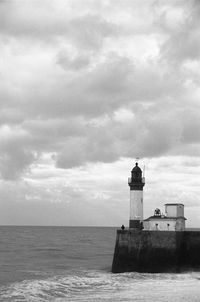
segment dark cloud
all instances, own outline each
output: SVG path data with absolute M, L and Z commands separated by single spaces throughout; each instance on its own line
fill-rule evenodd
M 30 150 L 25 149 L 21 148 L 16 148 L 16 146 L 14 150 L 6 150 L 3 152 L 1 152 L 0 161 L 0 169 L 1 177 L 6 180 L 15 180 L 21 177 L 22 174 L 28 169 L 31 164 L 35 161 L 36 157 L 32 151 Z
M 13 180 L 19 178 L 23 172 L 25 172 L 34 161 L 36 158 L 36 152 L 34 155 L 34 150 L 30 148 L 29 143 L 30 145 L 30 134 L 25 131 L 19 127 L 12 127 L 4 126 L 0 129 L 1 135 L 0 133 L 1 138 L 0 147 L 0 172 L 2 178 L 7 179 Z
M 1 7 L 0 20 L 1 27 L 0 32 L 3 36 L 10 36 L 10 37 L 24 40 L 24 42 L 33 40 L 33 43 L 40 43 L 55 44 L 70 43 L 80 51 L 84 49 L 92 51 L 98 51 L 102 46 L 104 38 L 118 35 L 119 27 L 112 22 L 108 21 L 98 14 L 90 14 L 89 12 L 84 14 L 77 13 L 77 9 L 71 10 L 70 3 L 66 3 L 62 1 L 57 5 L 56 1 L 48 2 L 50 1 L 45 1 L 41 4 L 36 1 L 30 1 L 22 0 L 19 5 L 19 2 L 15 0 L 2 3 Z
M 187 205 L 197 205 L 199 190 L 198 182 L 200 149 L 199 66 L 199 1 L 170 0 L 166 2 L 150 0 L 144 0 L 142 6 L 140 0 L 97 1 L 91 0 L 45 0 L 41 1 L 17 0 L 0 1 L 0 143 L 0 222 L 7 224 L 92 225 L 120 224 L 128 219 L 128 186 L 126 180 L 137 156 L 146 163 L 147 179 L 144 210 L 148 215 L 152 215 L 152 204 L 156 207 L 166 202 L 183 202 Z M 193 213 L 198 221 L 196 207 Z
M 190 109 L 185 112 L 184 121 L 183 131 L 182 134 L 182 139 L 183 143 L 193 144 L 197 143 L 196 144 L 200 143 L 200 123 L 199 114 L 199 110 L 200 109 L 196 108 L 198 110 L 192 110 Z
M 181 1 L 170 2 L 165 6 L 158 1 L 146 2 L 146 8 L 138 8 L 138 2 L 127 1 L 127 6 L 120 0 L 111 12 L 106 10 L 112 6 L 114 2 L 95 4 L 89 1 L 87 7 L 79 1 L 67 3 L 63 2 L 59 5 L 45 1 L 41 4 L 36 1 L 6 1 L 1 4 L 2 9 L 1 28 L 2 35 L 7 41 L 2 42 L 2 54 L 8 59 L 0 75 L 2 82 L 0 93 L 1 103 L 0 123 L 13 131 L 12 139 L 6 133 L 1 149 L 1 157 L 2 177 L 12 179 L 23 173 L 34 162 L 45 153 L 54 154 L 55 165 L 61 168 L 71 168 L 84 165 L 89 162 L 113 162 L 123 157 L 158 157 L 164 154 L 178 154 L 182 148 L 189 154 L 190 145 L 198 152 L 199 134 L 199 108 L 193 106 L 198 98 L 198 87 L 193 84 L 193 74 L 185 67 L 172 64 L 174 59 L 182 63 L 190 58 L 187 53 L 197 61 L 198 25 L 197 17 L 198 5 L 194 2 L 180 6 Z M 137 40 L 138 36 L 154 40 L 159 50 L 145 58 L 139 48 L 143 49 L 142 40 Z M 132 43 L 129 50 L 119 48 L 122 36 L 124 40 Z M 120 119 L 121 110 L 126 110 L 132 117 Z M 5 128 L 0 128 L 0 135 L 4 135 Z M 137 50 L 136 55 L 131 55 L 131 49 Z M 198 79 L 197 70 L 193 67 L 195 71 L 196 83 Z M 146 16 L 145 20 L 141 20 L 140 16 Z M 114 118 L 117 111 L 119 119 Z
M 63 52 L 59 54 L 57 58 L 57 63 L 61 65 L 60 66 L 66 70 L 75 70 L 75 71 L 88 67 L 89 63 L 90 65 L 90 60 L 89 56 L 85 55 L 77 56 L 74 58 L 69 58 L 71 57 Z

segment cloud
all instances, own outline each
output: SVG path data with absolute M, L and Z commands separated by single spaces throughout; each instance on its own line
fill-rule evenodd
M 200 43 L 199 34 L 199 28 L 200 24 L 199 19 L 199 13 L 200 7 L 198 1 L 193 1 L 187 2 L 177 1 L 176 3 L 175 20 L 174 17 L 174 11 L 170 11 L 170 7 L 163 11 L 162 15 L 165 24 L 164 28 L 168 30 L 170 34 L 166 42 L 162 45 L 161 52 L 163 53 L 167 60 L 170 60 L 175 63 L 179 64 L 185 60 L 198 60 L 199 58 Z M 171 23 L 173 27 L 170 28 Z M 170 14 L 172 15 L 170 18 Z
M 97 172 L 103 168 L 100 166 L 88 167 L 88 171 L 79 169 L 71 171 L 67 170 L 58 172 L 53 166 L 51 172 L 48 165 L 44 166 L 44 164 L 39 167 L 38 165 L 34 167 L 35 172 L 30 179 L 26 178 L 25 182 L 19 181 L 4 181 L 0 183 L 0 213 L 2 224 L 13 224 L 17 225 L 21 224 L 32 225 L 97 225 L 101 226 L 103 222 L 106 226 L 108 220 L 110 226 L 117 224 L 121 220 L 122 212 L 119 208 L 113 205 L 117 202 L 120 205 L 122 194 L 119 189 L 114 191 L 114 204 L 112 199 L 113 195 L 112 188 L 116 183 L 120 185 L 120 181 L 117 179 L 114 180 L 107 166 L 103 166 L 104 174 L 107 170 L 103 182 L 101 173 Z M 123 205 L 123 211 L 127 211 L 129 205 Z M 115 217 L 114 222 L 109 219 L 114 213 Z M 38 168 L 40 173 L 44 173 L 42 178 L 39 177 Z M 100 183 L 97 189 L 96 182 Z M 116 171 L 116 167 L 113 169 Z M 84 177 L 87 175 L 87 179 Z
M 37 183 L 40 188 L 18 188 L 24 195 L 19 197 L 25 202 L 38 203 L 62 199 L 64 209 L 64 201 L 61 192 L 76 204 L 77 209 L 83 210 L 81 196 L 88 201 L 87 210 L 92 205 L 92 200 L 103 201 L 103 211 L 108 211 L 108 203 L 112 203 L 114 199 L 120 204 L 114 192 L 120 184 L 108 180 L 112 193 L 103 190 L 94 194 L 92 187 L 84 187 L 91 174 L 91 169 L 97 165 L 103 174 L 109 174 L 109 169 L 116 167 L 118 163 L 138 157 L 157 162 L 161 164 L 163 156 L 169 160 L 175 156 L 178 162 L 181 156 L 185 156 L 187 160 L 181 162 L 182 168 L 195 157 L 197 162 L 200 154 L 199 109 L 199 18 L 199 1 L 169 1 L 165 3 L 158 1 L 145 1 L 142 7 L 139 1 L 77 1 L 22 1 L 1 1 L 0 24 L 1 85 L 0 91 L 0 171 L 2 184 L 19 182 Z M 84 179 L 79 179 L 79 188 L 74 189 L 74 182 L 66 188 L 62 186 L 57 190 L 51 190 L 53 183 L 62 178 L 65 172 L 65 181 L 69 181 L 78 170 Z M 184 195 L 194 201 L 196 184 L 192 181 L 193 195 Z M 162 188 L 159 197 L 166 193 L 166 198 L 176 198 Z M 176 187 L 179 194 L 183 188 L 176 183 Z M 116 178 L 120 177 L 122 166 L 116 173 Z M 93 193 L 89 196 L 85 193 L 87 189 Z M 103 175 L 97 182 L 103 184 Z M 76 210 L 70 205 L 72 214 Z M 149 196 L 154 199 L 152 191 Z M 95 189 L 97 184 L 93 183 Z
M 70 58 L 68 55 L 63 52 L 59 54 L 58 57 L 57 61 L 60 66 L 67 70 L 79 70 L 86 67 L 90 64 L 90 60 L 88 56 L 84 55 L 73 57 L 75 58 Z
M 1 177 L 5 179 L 12 179 L 10 180 L 16 179 L 25 171 L 36 158 L 33 151 L 29 148 L 27 148 L 27 143 L 29 142 L 30 138 L 28 133 L 22 129 L 18 127 L 14 127 L 2 126 L 0 130 L 0 136 L 1 140 L 0 145 L 0 169 Z
M 117 35 L 118 33 L 118 26 L 110 21 L 107 20 L 98 14 L 88 12 L 82 13 L 79 8 L 73 7 L 72 2 L 58 1 L 51 1 L 53 2 L 45 1 L 39 5 L 37 1 L 33 1 L 29 2 L 25 0 L 19 5 L 17 1 L 13 1 L 3 2 L 1 5 L 1 15 L 0 13 L 1 21 L 1 32 L 3 36 L 10 36 L 10 38 L 16 38 L 22 40 L 31 42 L 32 39 L 34 43 L 55 44 L 64 43 L 73 45 L 78 51 L 83 49 L 91 51 L 98 51 L 102 46 L 104 38 Z
M 13 180 L 18 179 L 35 160 L 37 156 L 34 156 L 34 153 L 29 150 L 25 150 L 22 148 L 16 148 L 16 146 L 14 150 L 6 150 L 3 152 L 1 152 L 0 161 L 0 163 L 1 177 L 6 180 Z

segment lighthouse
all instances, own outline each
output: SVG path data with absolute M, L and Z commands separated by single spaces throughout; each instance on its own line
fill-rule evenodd
M 130 216 L 129 229 L 122 228 L 117 230 L 117 234 L 113 259 L 112 268 L 112 273 L 135 272 L 146 272 L 151 273 L 168 272 L 182 272 L 191 270 L 200 271 L 200 232 L 195 229 L 190 229 L 185 228 L 184 205 L 181 203 L 169 203 L 165 204 L 165 215 L 157 207 L 153 216 L 143 220 L 143 189 L 145 182 L 142 171 L 137 162 L 131 172 L 131 177 L 127 180 L 130 187 Z
M 128 179 L 128 184 L 130 187 L 130 213 L 129 228 L 140 229 L 142 229 L 143 219 L 143 188 L 145 184 L 145 180 L 142 176 L 142 171 L 138 165 L 137 161 L 133 170 L 132 168 L 131 174 L 131 178 Z

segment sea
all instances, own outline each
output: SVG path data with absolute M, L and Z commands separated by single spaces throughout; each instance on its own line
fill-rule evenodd
M 66 302 L 82 301 L 87 302 L 98 302 L 103 301 L 107 302 L 130 301 L 181 302 L 185 301 L 196 302 L 200 302 L 200 272 L 190 272 L 179 274 L 171 274 L 167 273 L 157 274 L 139 273 L 135 272 L 116 274 L 111 274 L 111 268 L 116 236 L 116 228 L 98 227 L 64 227 L 0 226 L 0 301 L 5 302 L 21 302 L 25 301 L 36 302 L 44 301 Z

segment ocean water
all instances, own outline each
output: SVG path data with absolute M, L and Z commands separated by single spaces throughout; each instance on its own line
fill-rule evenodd
M 167 302 L 171 301 L 176 302 L 185 301 L 200 302 L 200 273 L 196 272 L 190 272 L 182 274 L 154 274 L 134 273 L 113 274 L 110 272 L 115 242 L 116 228 L 72 227 L 11 227 L 2 226 L 0 229 L 0 301 L 4 302 L 11 301 L 21 302 L 25 301 L 36 302 L 48 301 L 63 302 L 67 301 L 71 302 L 76 301 L 106 301 L 146 301 Z

